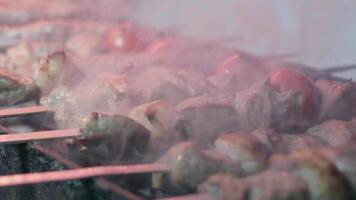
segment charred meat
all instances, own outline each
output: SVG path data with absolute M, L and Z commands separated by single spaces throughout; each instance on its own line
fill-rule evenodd
M 259 174 L 250 176 L 245 178 L 237 178 L 232 176 L 221 174 L 215 175 L 209 178 L 206 182 L 199 186 L 199 191 L 208 192 L 215 200 L 303 200 L 308 199 L 308 192 L 307 185 L 299 178 L 285 171 L 280 172 L 274 171 L 266 171 Z

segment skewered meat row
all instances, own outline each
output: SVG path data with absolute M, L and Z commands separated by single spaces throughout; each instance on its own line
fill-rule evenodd
M 171 169 L 171 174 L 168 176 L 157 174 L 153 176 L 153 180 L 155 187 L 158 187 L 164 190 L 186 191 L 193 190 L 202 182 L 211 175 L 219 172 L 223 172 L 231 174 L 240 175 L 244 173 L 239 167 L 238 163 L 233 161 L 222 154 L 212 151 L 204 151 L 197 145 L 193 143 L 189 142 L 183 142 L 185 143 L 180 143 L 173 147 L 159 160 L 156 162 L 167 164 Z
M 202 190 L 211 192 L 215 198 L 266 199 L 347 199 L 348 194 L 346 181 L 340 173 L 352 175 L 352 170 L 343 168 L 335 155 L 348 155 L 343 151 L 325 150 L 320 154 L 313 151 L 295 152 L 300 149 L 342 144 L 353 139 L 353 121 L 323 121 L 331 119 L 350 120 L 354 115 L 354 111 L 343 105 L 352 105 L 355 98 L 353 83 L 343 83 L 320 80 L 313 82 L 302 74 L 289 70 L 280 70 L 267 76 L 274 68 L 267 68 L 264 60 L 233 50 L 226 49 L 211 43 L 200 43 L 185 39 L 180 40 L 173 37 L 155 33 L 144 39 L 140 30 L 125 23 L 122 30 L 111 23 L 101 24 L 98 31 L 93 31 L 93 27 L 97 28 L 97 23 L 79 21 L 79 23 L 57 20 L 48 28 L 46 22 L 32 24 L 28 26 L 2 29 L 5 48 L 26 40 L 30 42 L 17 49 L 8 50 L 6 56 L 11 66 L 15 65 L 17 69 L 34 65 L 33 79 L 45 94 L 60 84 L 68 86 L 55 89 L 45 101 L 54 108 L 58 127 L 80 127 L 84 137 L 67 142 L 65 151 L 85 165 L 134 162 L 145 160 L 141 157 L 146 153 L 159 154 L 144 158 L 149 161 L 159 156 L 172 145 L 182 140 L 193 140 L 196 144 L 189 142 L 178 144 L 157 162 L 164 162 L 173 170 L 170 175 L 159 175 L 154 177 L 154 181 L 165 190 L 173 190 L 178 193 L 193 191 L 210 176 L 217 173 L 227 173 L 239 178 L 224 175 L 209 179 Z M 53 53 L 37 62 L 38 52 L 41 47 L 37 42 L 51 43 L 58 38 L 59 48 L 67 48 L 66 53 Z M 80 87 L 71 88 L 67 77 L 71 75 L 76 66 L 84 71 L 93 66 L 92 73 L 85 74 L 85 79 L 79 78 Z M 330 130 L 340 125 L 344 129 L 337 141 L 330 139 L 335 132 Z M 284 134 L 274 132 L 301 132 L 317 123 L 323 123 L 307 130 L 307 134 Z M 76 58 L 76 64 L 68 62 L 68 54 Z M 273 156 L 269 166 L 267 160 L 272 154 L 288 154 L 283 156 Z M 98 75 L 102 70 L 112 74 L 109 79 L 107 75 Z M 195 73 L 192 67 L 201 69 L 204 73 Z M 336 163 L 336 167 L 328 160 L 324 156 Z M 316 175 L 312 179 L 304 174 Z M 99 114 L 101 112 L 110 112 L 115 114 Z M 15 29 L 15 35 L 7 35 Z M 318 188 L 313 185 L 314 181 L 318 182 Z M 286 159 L 286 163 L 280 162 L 279 159 Z M 214 146 L 215 150 L 205 150 Z M 269 167 L 267 172 L 260 172 Z M 354 179 L 347 179 L 351 184 Z M 90 114 L 94 110 L 99 113 Z
M 200 186 L 199 190 L 208 192 L 216 199 L 224 200 L 233 199 L 244 199 L 248 200 L 259 199 L 284 199 L 282 200 L 296 199 L 353 199 L 349 186 L 349 182 L 353 188 L 354 185 L 351 167 L 345 170 L 342 167 L 342 163 L 334 160 L 344 160 L 343 154 L 338 152 L 354 152 L 349 150 L 340 151 L 336 149 L 326 148 L 327 149 L 297 151 L 285 156 L 274 156 L 271 160 L 270 169 L 261 173 L 243 178 L 238 178 L 222 174 L 213 176 Z M 336 154 L 341 156 L 337 158 Z
M 211 177 L 203 184 L 198 188 L 202 192 L 209 192 L 213 199 L 220 200 L 303 200 L 308 199 L 308 190 L 305 183 L 297 177 L 287 172 L 270 171 L 266 171 L 259 174 L 246 177 L 247 178 L 237 178 L 222 174 L 218 174 Z
M 325 148 L 330 145 L 321 138 L 308 134 L 284 134 L 272 132 L 271 130 L 257 130 L 250 133 L 238 133 L 222 134 L 215 142 L 215 150 L 229 159 L 235 162 L 235 167 L 242 171 L 234 176 L 241 177 L 252 174 L 258 179 L 260 172 L 266 169 L 281 171 L 287 171 L 302 180 L 302 182 L 308 185 L 308 189 L 311 194 L 311 199 L 322 199 L 326 198 L 335 199 L 345 199 L 350 195 L 348 190 L 349 184 L 354 188 L 353 171 L 343 162 L 350 163 L 354 159 L 352 147 L 346 148 L 333 147 Z M 161 159 L 170 166 L 171 162 L 175 162 L 174 166 L 182 166 L 181 169 L 172 167 L 172 171 L 183 170 L 191 175 L 192 180 L 196 173 L 192 170 L 188 169 L 184 167 L 188 161 L 182 160 L 180 156 L 185 150 L 178 148 L 181 144 L 176 145 L 169 152 L 174 150 L 177 154 L 173 155 L 168 153 Z M 218 171 L 211 173 L 205 172 L 205 179 L 215 173 L 223 173 L 223 167 Z M 348 122 L 340 121 L 336 121 L 341 125 L 348 123 L 356 123 L 352 121 Z M 329 122 L 334 121 L 328 121 L 318 126 L 327 127 Z M 166 156 L 176 161 L 164 159 Z M 270 187 L 268 183 L 260 187 Z M 183 186 L 179 181 L 173 183 Z M 354 129 L 349 125 L 349 132 Z M 279 181 L 279 177 L 274 177 L 277 179 L 271 181 Z M 350 176 L 347 180 L 343 180 L 346 176 Z M 221 190 L 225 190 L 225 186 L 221 186 Z M 347 140 L 348 143 L 356 140 Z M 223 185 L 225 178 L 221 179 Z M 255 189 L 252 184 L 250 189 Z M 179 178 L 174 178 L 173 180 L 180 180 Z M 243 188 L 240 192 L 246 192 Z M 240 181 L 237 183 L 240 188 Z M 212 180 L 220 180 L 220 178 L 214 179 Z M 203 182 L 202 177 L 199 180 Z M 320 131 L 321 137 L 323 132 Z M 236 192 L 231 194 L 237 195 Z M 317 173 L 314 175 L 309 173 Z M 348 145 L 346 143 L 341 145 Z M 291 199 L 296 198 L 292 196 Z
M 78 153 L 78 160 L 81 160 L 86 165 L 117 163 L 121 161 L 131 162 L 136 159 L 141 159 L 147 148 L 150 136 L 150 132 L 145 127 L 133 120 L 125 116 L 119 115 L 108 115 L 100 113 L 92 113 L 89 117 L 85 118 L 81 129 L 82 137 L 76 139 L 70 143 L 69 151 L 72 156 Z

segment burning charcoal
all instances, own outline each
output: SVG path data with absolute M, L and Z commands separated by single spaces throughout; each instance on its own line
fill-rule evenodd
M 3 70 L 4 71 L 0 71 L 0 106 L 11 106 L 26 102 L 33 101 L 38 104 L 40 96 L 40 91 L 39 89 L 32 80 L 24 78 L 22 78 L 16 75 Z
M 321 200 L 348 199 L 350 194 L 348 188 L 348 184 L 340 173 L 332 163 L 326 158 L 316 151 L 312 150 L 303 150 L 294 152 L 288 155 L 276 155 L 271 157 L 270 162 L 270 167 L 273 169 L 282 170 L 286 170 L 299 177 L 307 183 L 310 194 L 311 200 Z
M 354 83 L 349 82 L 345 83 L 332 81 L 328 80 L 319 80 L 314 83 L 319 90 L 321 95 L 321 105 L 319 117 L 319 120 L 336 119 L 345 120 L 349 120 L 354 116 L 355 112 L 352 108 L 354 107 L 354 103 L 356 99 L 356 88 Z
M 55 182 L 40 184 L 34 184 L 25 186 L 32 198 L 25 198 L 31 200 L 46 200 L 50 197 L 54 200 L 65 200 L 88 199 L 93 193 L 91 190 L 93 189 L 89 187 L 88 181 L 83 180 L 74 180 L 70 181 Z M 26 159 L 22 161 L 25 162 L 26 169 L 26 173 L 42 172 L 60 170 L 67 169 L 67 167 L 58 161 L 28 146 L 26 149 Z
M 162 189 L 179 191 L 187 191 L 196 189 L 196 187 L 211 175 L 219 172 L 223 173 L 223 172 L 232 174 L 241 175 L 242 172 L 238 164 L 221 154 L 213 151 L 202 151 L 198 146 L 191 142 L 186 142 L 184 143 L 180 143 L 170 149 L 158 162 L 167 164 L 171 171 L 169 175 L 165 175 L 157 174 L 153 175 L 153 183 L 155 187 L 162 187 Z
M 236 109 L 239 114 L 239 121 L 243 130 L 252 130 L 258 128 L 265 128 L 270 127 L 277 130 L 295 132 L 308 127 L 314 122 L 318 111 L 317 107 L 318 97 L 313 83 L 306 77 L 304 75 L 294 71 L 288 70 L 281 70 L 271 74 L 266 81 L 258 83 L 247 90 L 236 95 L 236 101 L 235 105 Z
M 328 144 L 332 146 L 336 146 L 343 145 L 351 141 L 355 141 L 356 137 L 356 133 L 355 131 L 356 125 L 356 121 L 355 120 L 349 121 L 329 120 L 317 125 L 316 125 L 306 131 L 306 133 L 315 136 L 319 138 Z
M 97 164 L 122 163 L 122 161 L 134 161 L 138 159 L 141 159 L 147 148 L 150 136 L 150 132 L 142 125 L 135 121 L 123 115 L 110 115 L 98 113 L 92 113 L 90 116 L 84 119 L 81 128 L 82 137 L 77 139 L 73 146 L 69 144 L 70 151 L 69 153 L 75 156 L 79 156 L 79 159 L 83 159 L 85 163 L 90 165 Z M 80 144 L 80 146 L 74 145 L 78 143 Z
M 168 149 L 172 144 L 178 140 L 177 135 L 175 132 L 176 118 L 176 113 L 173 106 L 168 102 L 164 100 L 159 100 L 146 104 L 144 104 L 133 108 L 128 116 L 133 119 L 145 126 L 149 130 L 151 134 L 149 145 L 150 146 L 150 150 L 157 153 L 161 153 Z
M 192 98 L 184 101 L 178 104 L 176 108 L 178 112 L 179 118 L 177 124 L 177 129 L 180 133 L 184 140 L 185 139 L 190 138 L 201 144 L 206 145 L 212 144 L 213 142 L 220 133 L 226 133 L 235 131 L 238 127 L 238 120 L 237 115 L 232 105 L 233 97 L 226 95 L 218 95 L 214 96 L 208 95 L 203 95 L 201 96 Z
M 24 173 L 23 169 L 24 163 L 24 159 L 23 161 L 25 151 L 23 147 L 24 146 L 16 145 L 6 145 L 2 144 L 1 146 L 0 144 L 0 175 L 7 175 L 19 173 Z M 0 191 L 0 197 L 4 199 L 14 200 L 18 200 L 23 196 L 30 197 L 28 193 L 24 187 L 12 187 L 10 188 L 1 188 Z
M 269 151 L 267 147 L 259 141 L 260 140 L 251 134 L 235 133 L 228 134 L 220 135 L 215 142 L 215 149 L 220 152 L 227 156 L 233 160 L 239 162 L 243 170 L 246 174 L 250 174 L 255 173 L 264 169 L 265 168 L 267 159 L 269 155 Z
M 199 186 L 199 191 L 203 192 L 207 192 L 211 195 L 213 199 L 220 200 L 303 200 L 308 199 L 308 192 L 307 185 L 302 180 L 287 172 L 266 171 L 259 174 L 243 178 L 237 178 L 232 176 L 221 174 L 215 175 L 209 178 L 206 182 Z
M 256 58 L 242 53 L 238 53 L 231 56 L 226 59 L 217 69 L 214 75 L 210 77 L 210 81 L 217 87 L 224 90 L 228 90 L 234 92 L 241 91 L 246 89 L 255 83 L 263 79 L 268 75 L 268 71 L 264 67 L 262 63 Z

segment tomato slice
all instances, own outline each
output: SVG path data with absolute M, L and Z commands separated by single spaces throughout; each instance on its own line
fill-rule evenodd
M 136 32 L 133 26 L 129 24 L 121 24 L 123 25 L 114 26 L 109 29 L 106 36 L 106 41 L 107 45 L 110 49 L 114 51 L 129 52 L 135 50 L 136 47 L 138 43 L 138 37 Z
M 282 69 L 275 72 L 270 75 L 270 83 L 273 88 L 279 91 L 287 91 L 296 92 L 300 93 L 303 98 L 302 107 L 304 116 L 310 118 L 314 118 L 317 113 L 318 98 L 317 91 L 313 83 L 308 77 L 301 73 L 293 70 L 286 69 Z

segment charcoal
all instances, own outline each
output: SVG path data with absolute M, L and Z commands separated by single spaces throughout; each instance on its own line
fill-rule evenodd
M 349 186 L 347 182 L 341 173 L 340 173 L 332 162 L 317 151 L 308 149 L 310 150 L 305 150 L 295 151 L 288 155 L 275 155 L 271 157 L 270 162 L 270 168 L 277 170 L 286 170 L 305 181 L 308 186 L 308 189 L 310 193 L 310 200 L 328 200 L 337 199 L 344 200 L 349 199 L 351 194 Z
M 259 174 L 243 178 L 237 178 L 230 175 L 220 174 L 215 175 L 209 178 L 206 182 L 199 186 L 199 191 L 204 192 L 208 192 L 214 199 L 223 200 L 303 200 L 308 199 L 308 194 L 307 185 L 299 178 L 287 172 L 266 171 Z
M 254 135 L 245 133 L 231 133 L 229 134 L 224 134 L 219 136 L 215 143 L 215 149 L 225 155 L 226 155 L 233 160 L 239 162 L 243 170 L 246 174 L 250 174 L 258 172 L 262 170 L 266 167 L 266 162 L 269 155 L 269 149 L 262 143 Z
M 185 143 L 180 143 L 172 147 L 162 158 L 157 161 L 159 163 L 164 163 L 169 166 L 171 173 L 168 175 L 163 175 L 157 174 L 153 175 L 153 185 L 156 187 L 160 187 L 164 190 L 174 192 L 186 192 L 195 190 L 198 185 L 211 175 L 219 172 L 232 173 L 230 174 L 242 175 L 242 171 L 237 163 L 222 154 L 215 151 L 204 151 L 197 145 L 191 142 L 183 142 Z
M 24 173 L 25 171 L 25 167 L 22 158 L 24 158 L 24 150 L 25 150 L 23 145 L 0 145 L 0 175 L 7 175 L 19 173 Z M 23 197 L 27 197 L 32 198 L 31 194 L 29 192 L 25 187 L 11 187 L 7 188 L 0 188 L 0 195 L 1 199 L 18 200 L 22 200 Z
M 239 124 L 237 115 L 232 105 L 233 96 L 227 95 L 218 95 L 214 96 L 208 95 L 202 95 L 202 96 L 191 98 L 179 103 L 176 107 L 178 114 L 177 130 L 180 132 L 182 139 L 191 139 L 203 145 L 212 146 L 214 140 L 217 138 L 218 134 L 232 132 L 237 130 Z
M 306 131 L 306 133 L 314 136 L 319 138 L 328 144 L 332 146 L 337 146 L 346 144 L 350 142 L 351 141 L 355 141 L 356 137 L 355 132 L 356 122 L 355 120 L 349 121 L 332 120 L 328 120 L 318 125 L 316 125 Z

